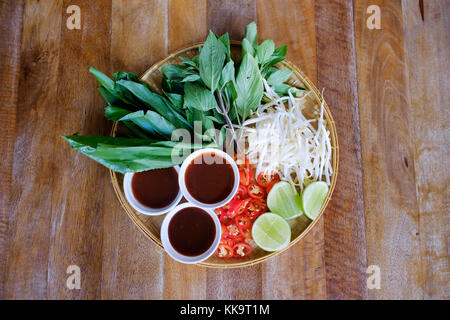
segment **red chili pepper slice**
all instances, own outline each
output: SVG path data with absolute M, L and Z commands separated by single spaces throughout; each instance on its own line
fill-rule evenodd
M 237 192 L 234 198 L 233 199 L 239 200 L 243 200 L 247 195 L 247 187 L 243 185 L 239 185 Z
M 238 227 L 242 234 L 242 230 L 243 230 L 251 228 L 252 224 L 253 224 L 249 217 L 246 215 L 239 215 L 235 217 L 235 223 Z
M 249 166 L 248 168 L 245 168 L 239 169 L 240 183 L 241 185 L 248 186 L 250 183 L 252 179 L 252 170 Z
M 218 217 L 219 216 L 223 213 L 222 207 L 214 209 L 214 211 Z
M 234 252 L 232 246 L 225 242 L 221 242 L 218 247 L 216 251 L 216 255 L 220 258 L 231 258 L 234 256 Z
M 280 181 L 273 181 L 266 187 L 266 191 L 268 195 L 270 191 L 275 184 L 279 182 Z
M 235 224 L 232 223 L 227 226 L 228 232 L 228 237 L 231 239 L 237 238 L 237 237 L 241 236 L 238 226 Z
M 264 201 L 260 199 L 252 199 L 247 206 L 246 215 L 251 218 L 255 218 L 267 211 L 267 207 Z
M 251 253 L 252 249 L 252 248 L 248 243 L 244 242 L 242 242 L 235 244 L 233 247 L 233 253 L 234 257 L 238 257 L 241 258 L 246 257 Z
M 220 214 L 219 221 L 225 226 L 227 226 L 233 222 L 234 222 L 234 220 L 231 216 L 230 218 L 227 214 L 222 214 L 221 216 Z
M 244 239 L 251 239 L 249 240 L 253 239 L 252 236 L 251 232 L 251 228 L 247 228 L 249 229 L 240 229 L 240 231 Z M 252 224 L 253 224 L 253 222 L 251 218 L 249 218 Z
M 257 184 L 256 184 L 253 183 L 248 186 L 248 193 L 250 197 L 258 199 L 263 199 L 266 195 L 264 188 Z
M 233 218 L 235 217 L 238 211 L 238 209 L 241 205 L 243 201 L 244 200 L 239 200 L 235 199 L 237 200 L 231 200 L 229 208 L 226 214 L 228 217 Z
M 228 236 L 228 230 L 226 226 L 222 224 L 221 225 L 221 238 L 222 240 L 227 238 Z
M 267 187 L 274 182 L 276 182 L 280 181 L 278 174 L 273 174 L 267 175 L 269 174 L 260 173 L 257 178 L 256 180 L 259 185 L 265 188 Z
M 242 167 L 247 167 L 249 165 L 249 161 L 247 157 L 243 154 L 241 153 L 239 153 L 234 155 L 234 160 L 236 163 L 239 169 L 244 168 Z

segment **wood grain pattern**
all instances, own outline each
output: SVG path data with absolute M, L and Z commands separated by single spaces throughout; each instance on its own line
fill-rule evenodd
M 4 298 L 5 290 L 6 273 L 8 266 L 7 258 L 8 246 L 9 205 L 13 151 L 15 130 L 16 108 L 18 96 L 18 86 L 20 71 L 20 49 L 22 29 L 22 23 L 23 3 L 16 1 L 0 1 L 0 48 L 0 59 L 2 63 L 0 66 L 0 149 L 3 156 L 4 162 L 0 170 L 1 183 L 0 184 L 0 299 Z
M 444 81 L 446 68 L 440 69 L 448 60 L 448 41 L 445 37 L 444 17 L 439 12 L 446 12 L 437 1 L 426 1 L 426 19 L 422 20 L 419 5 L 411 1 L 375 1 L 370 3 L 380 6 L 382 14 L 382 30 L 370 30 L 365 26 L 367 1 L 357 1 L 355 5 L 356 38 L 358 61 L 362 151 L 364 162 L 364 184 L 368 264 L 378 265 L 382 272 L 381 290 L 370 291 L 370 298 L 395 298 L 400 296 L 419 299 L 448 297 L 448 267 L 447 244 L 449 226 L 448 209 L 445 202 L 448 197 L 448 174 L 443 174 L 448 164 L 448 141 L 445 137 L 448 120 L 445 116 L 445 98 L 448 103 L 448 82 Z
M 374 3 L 382 8 L 382 33 L 378 30 L 369 30 L 366 26 L 366 1 L 356 2 L 356 40 L 358 51 L 359 91 L 361 122 L 361 134 L 364 169 L 365 203 L 368 246 L 368 264 L 378 265 L 383 273 L 381 289 L 372 291 L 370 295 L 392 298 L 397 294 L 404 295 L 408 293 L 411 298 L 421 298 L 420 291 L 416 279 L 420 274 L 420 257 L 416 254 L 419 248 L 418 229 L 417 199 L 415 192 L 414 161 L 414 148 L 410 129 L 412 119 L 408 104 L 403 35 L 401 31 L 402 27 L 401 1 L 379 1 Z
M 135 226 L 117 203 L 117 199 L 110 183 L 109 175 L 102 171 L 109 183 L 105 189 L 105 214 L 103 224 L 104 232 L 102 278 L 101 295 L 102 299 L 120 298 L 125 299 L 162 299 L 164 267 L 163 252 L 154 250 L 156 249 Z M 137 1 L 112 1 L 111 50 L 111 64 L 107 70 L 112 73 L 118 70 L 129 71 L 141 74 L 150 65 L 167 55 L 168 50 L 165 40 L 167 36 L 167 16 L 153 11 L 155 7 L 167 8 L 167 4 L 163 1 L 154 0 L 150 1 Z M 154 30 L 143 35 L 142 30 Z M 110 121 L 108 127 L 112 126 Z M 99 105 L 104 106 L 103 102 Z
M 27 1 L 22 12 L 26 18 L 23 22 L 23 33 L 21 43 L 22 59 L 16 110 L 14 155 L 12 167 L 11 194 L 9 213 L 9 244 L 8 269 L 6 273 L 5 298 L 25 299 L 32 298 L 47 298 L 48 274 L 52 209 L 53 177 L 52 172 L 55 168 L 54 157 L 48 157 L 54 153 L 53 142 L 55 138 L 55 132 L 52 125 L 55 121 L 55 112 L 48 112 L 47 106 L 50 105 L 56 108 L 59 57 L 62 2 Z M 41 19 L 44 15 L 48 19 Z
M 263 298 L 268 299 L 326 299 L 326 284 L 324 258 L 324 240 L 323 219 L 321 219 L 311 232 L 300 242 L 286 252 L 268 261 L 263 266 Z M 314 1 L 304 1 L 300 3 L 293 1 L 274 1 L 260 0 L 257 4 L 257 8 L 259 28 L 259 39 L 273 39 L 277 45 L 288 45 L 288 59 L 301 68 L 312 81 L 317 85 L 316 35 L 315 28 Z M 296 22 L 296 27 L 292 28 L 292 21 Z M 277 279 L 275 284 L 272 279 Z M 297 39 L 303 39 L 300 43 Z
M 52 121 L 53 125 L 47 127 L 49 141 L 53 146 L 52 155 L 53 167 L 46 174 L 52 178 L 51 186 L 52 192 L 51 223 L 47 295 L 49 299 L 63 298 L 68 299 L 78 299 L 82 297 L 88 299 L 100 298 L 101 279 L 100 275 L 102 268 L 103 216 L 104 216 L 103 199 L 107 180 L 104 169 L 100 166 L 94 165 L 84 157 L 77 156 L 68 158 L 65 141 L 59 136 L 75 132 L 97 135 L 107 134 L 106 125 L 107 121 L 98 116 L 102 109 L 102 98 L 97 94 L 95 80 L 88 71 L 91 64 L 102 70 L 109 66 L 111 1 L 92 2 L 87 0 L 77 2 L 82 14 L 82 30 L 71 30 L 66 27 L 65 19 L 68 15 L 63 16 L 61 27 L 58 72 L 56 113 L 45 111 L 54 115 Z M 68 276 L 66 270 L 69 265 L 78 265 L 81 270 L 83 284 L 80 290 L 69 290 L 64 284 Z M 64 0 L 62 7 L 63 12 L 73 2 Z M 93 201 L 79 201 L 90 198 L 93 194 L 97 195 Z M 67 162 L 64 166 L 57 164 Z M 96 13 L 103 12 L 102 16 Z
M 315 9 L 317 40 L 318 84 L 319 88 L 325 88 L 324 96 L 333 114 L 337 128 L 340 150 L 339 175 L 333 199 L 324 215 L 325 237 L 325 269 L 327 281 L 327 295 L 329 299 L 356 298 L 367 298 L 366 275 L 366 266 L 364 208 L 362 178 L 361 149 L 357 89 L 357 81 L 353 27 L 353 14 L 352 1 L 321 1 L 315 1 Z
M 450 221 L 449 192 L 450 176 L 448 172 L 450 155 L 450 121 L 448 111 L 450 103 L 450 71 L 448 67 L 450 63 L 450 1 L 441 1 L 433 0 L 424 2 L 424 16 L 422 22 L 417 13 L 417 9 L 410 1 L 402 1 L 402 11 L 404 27 L 407 70 L 409 75 L 408 80 L 409 96 L 408 107 L 413 120 L 409 127 L 414 143 L 414 162 L 416 189 L 419 217 L 419 227 L 417 235 L 420 239 L 420 248 L 418 254 L 421 258 L 421 267 L 420 278 L 418 283 L 425 299 L 450 299 L 450 266 L 448 257 L 450 238 Z
M 449 127 L 448 111 L 450 86 L 449 57 L 450 1 L 423 0 L 423 20 L 418 1 L 408 0 L 331 0 L 247 0 L 229 1 L 207 0 L 168 0 L 36 1 L 0 0 L 0 143 L 4 161 L 1 169 L 0 202 L 0 298 L 13 299 L 303 299 L 384 299 L 389 298 L 450 299 L 448 250 L 450 225 L 449 204 Z M 287 251 L 265 263 L 247 268 L 224 270 L 182 265 L 171 259 L 144 237 L 122 210 L 116 198 L 106 169 L 72 150 L 59 136 L 76 132 L 87 134 L 108 134 L 112 124 L 103 118 L 104 103 L 96 88 L 96 81 L 88 71 L 90 65 L 108 73 L 120 70 L 140 73 L 170 52 L 203 40 L 209 29 L 220 34 L 228 31 L 233 39 L 240 40 L 249 21 L 257 21 L 261 39 L 272 38 L 279 45 L 288 44 L 288 58 L 303 69 L 324 93 L 337 124 L 340 149 L 339 175 L 334 195 L 322 219 L 307 237 Z M 68 30 L 66 9 L 72 3 L 81 7 L 82 30 Z M 82 275 L 81 290 L 68 290 L 66 268 L 72 264 L 80 266 Z M 368 30 L 366 8 L 373 3 L 381 8 L 381 30 Z M 366 267 L 373 264 L 381 267 L 381 290 L 368 290 Z

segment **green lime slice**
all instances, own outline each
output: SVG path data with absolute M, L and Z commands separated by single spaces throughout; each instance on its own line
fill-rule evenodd
M 282 181 L 275 184 L 270 191 L 267 198 L 267 204 L 270 211 L 279 215 L 285 219 L 288 220 L 295 218 L 302 215 L 301 199 L 295 189 L 286 181 Z
M 261 248 L 266 251 L 278 251 L 286 247 L 290 243 L 291 237 L 291 230 L 289 224 L 283 218 L 276 214 L 272 213 L 264 213 L 256 219 L 253 225 L 252 230 L 252 236 L 257 245 Z
M 301 196 L 303 210 L 306 216 L 312 220 L 316 218 L 319 213 L 328 192 L 328 186 L 325 182 L 319 181 L 318 182 L 314 182 L 308 185 L 304 190 Z

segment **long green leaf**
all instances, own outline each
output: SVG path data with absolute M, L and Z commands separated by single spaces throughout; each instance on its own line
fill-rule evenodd
M 255 49 L 258 47 L 257 32 L 257 26 L 255 22 L 251 22 L 246 26 L 245 33 L 245 37 Z
M 173 131 L 177 128 L 171 123 L 154 111 L 148 110 L 145 114 L 143 110 L 132 113 L 130 113 L 121 118 L 120 121 L 130 120 L 141 128 L 145 131 L 151 134 L 155 132 L 168 139 L 170 139 Z
M 186 83 L 185 86 L 184 107 L 194 108 L 202 111 L 206 111 L 217 107 L 217 102 L 212 92 L 205 88 L 195 83 Z
M 218 88 L 219 83 L 223 66 L 226 56 L 226 49 L 224 45 L 221 41 L 217 40 L 216 36 L 210 31 L 209 35 L 201 51 L 199 59 L 199 66 L 200 76 L 204 84 L 213 92 Z
M 172 107 L 167 99 L 160 95 L 151 91 L 145 86 L 141 84 L 130 81 L 121 80 L 117 82 L 125 87 L 137 97 L 148 105 L 178 128 L 191 129 L 190 125 L 182 115 L 175 110 L 175 107 Z
M 248 54 L 243 57 L 236 80 L 236 84 L 237 98 L 235 102 L 238 111 L 243 120 L 244 120 L 250 115 L 251 111 L 256 109 L 259 105 L 263 94 L 263 87 L 262 78 L 256 60 L 250 55 Z
M 258 46 L 256 50 L 256 54 L 259 64 L 262 65 L 267 61 L 268 61 L 274 52 L 275 48 L 275 46 L 273 40 L 265 40 L 262 44 Z

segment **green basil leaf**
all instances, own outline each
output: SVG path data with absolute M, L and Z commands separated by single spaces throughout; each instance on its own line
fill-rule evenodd
M 167 97 L 171 103 L 175 106 L 179 108 L 183 108 L 183 95 L 175 93 L 172 93 L 164 92 Z
M 184 107 L 192 108 L 200 110 L 205 111 L 213 109 L 217 107 L 217 102 L 212 92 L 200 85 L 195 83 L 189 82 L 185 84 Z
M 273 86 L 276 85 L 281 84 L 288 80 L 288 79 L 291 75 L 294 72 L 291 70 L 276 70 L 275 72 L 271 73 L 267 80 L 268 83 Z
M 226 56 L 226 49 L 222 42 L 218 40 L 214 34 L 210 31 L 209 35 L 200 53 L 199 62 L 199 66 L 200 76 L 204 84 L 213 92 L 218 88 L 219 83 L 223 66 Z
M 267 61 L 268 61 L 274 52 L 275 48 L 274 42 L 271 40 L 265 40 L 262 44 L 257 47 L 256 52 L 256 56 L 260 65 L 262 65 Z
M 189 75 L 182 80 L 182 82 L 195 82 L 201 79 L 199 75 L 197 74 L 191 74 L 193 75 Z
M 263 69 L 269 69 L 276 64 L 282 61 L 286 58 L 287 50 L 287 46 L 282 46 L 275 48 L 274 52 L 271 56 L 264 64 Z
M 161 68 L 161 73 L 162 71 L 163 76 L 170 80 L 174 80 L 178 79 L 180 80 L 194 73 L 192 71 L 189 67 L 180 65 L 172 64 L 170 65 L 166 65 Z
M 208 117 L 208 113 L 201 111 L 203 110 L 195 109 L 191 108 L 192 114 L 193 122 L 201 122 L 202 126 L 202 131 L 201 133 L 197 132 L 194 130 L 194 134 L 203 141 L 212 141 L 214 137 L 213 136 L 209 134 L 208 130 L 213 129 L 214 129 L 214 125 L 213 121 L 209 118 Z
M 246 26 L 245 33 L 245 37 L 255 49 L 258 47 L 257 32 L 257 26 L 255 22 L 252 22 Z
M 226 49 L 226 53 L 227 61 L 231 61 L 231 55 L 230 40 L 229 35 L 230 34 L 226 33 L 219 37 L 219 41 L 221 41 L 224 45 Z
M 221 89 L 229 82 L 234 82 L 235 80 L 235 72 L 234 63 L 231 59 L 225 66 L 222 71 L 221 84 L 221 86 L 220 84 Z
M 187 66 L 197 67 L 197 66 L 196 62 L 188 58 L 182 57 L 180 55 L 180 60 Z
M 242 42 L 242 57 L 243 57 L 247 54 L 254 56 L 255 50 L 251 43 L 247 40 L 249 39 L 244 38 Z
M 243 120 L 244 120 L 250 115 L 251 111 L 256 109 L 260 104 L 263 94 L 263 85 L 261 75 L 256 60 L 252 56 L 247 54 L 243 57 L 236 80 L 236 84 L 237 98 L 235 102 L 238 111 Z

